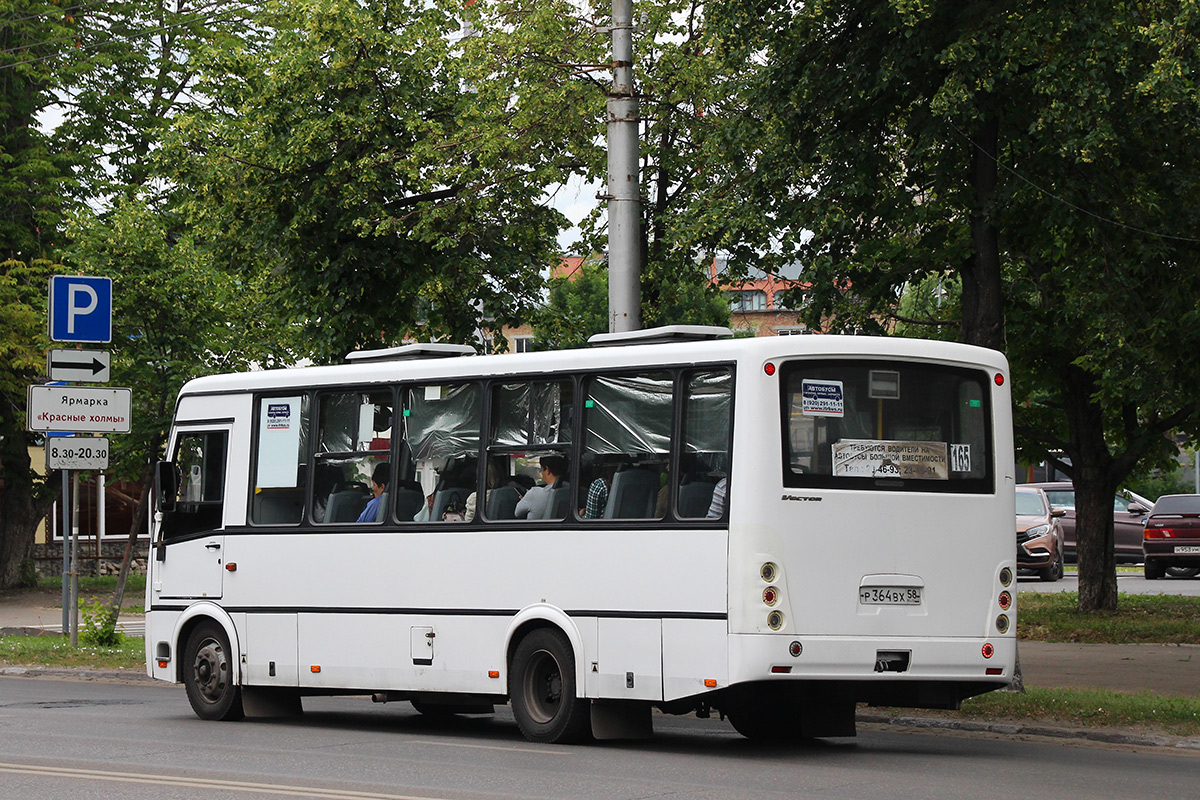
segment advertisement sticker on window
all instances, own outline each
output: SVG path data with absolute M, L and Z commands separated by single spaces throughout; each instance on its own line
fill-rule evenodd
M 874 440 L 842 440 L 832 445 L 833 465 L 833 474 L 837 476 L 910 479 L 948 480 L 948 448 L 945 442 Z
M 844 417 L 844 401 L 843 382 L 835 381 L 804 379 L 801 386 L 801 413 L 807 416 Z

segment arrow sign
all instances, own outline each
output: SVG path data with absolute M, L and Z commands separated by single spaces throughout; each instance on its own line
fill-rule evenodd
M 110 353 L 106 351 L 59 349 L 53 349 L 48 352 L 47 363 L 47 373 L 51 381 L 64 381 L 106 383 L 110 380 Z

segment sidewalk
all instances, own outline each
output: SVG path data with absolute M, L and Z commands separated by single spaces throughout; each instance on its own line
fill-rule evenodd
M 31 591 L 0 594 L 0 636 L 23 635 L 62 634 L 62 609 L 59 605 L 62 595 L 52 596 L 44 592 Z M 118 616 L 117 629 L 131 636 L 143 636 L 145 629 L 144 619 L 141 614 L 124 611 Z

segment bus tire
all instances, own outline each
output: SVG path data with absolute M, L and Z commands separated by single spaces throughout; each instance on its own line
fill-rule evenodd
M 564 633 L 555 628 L 537 628 L 521 639 L 514 652 L 511 665 L 509 690 L 514 716 L 521 731 L 527 740 L 537 743 L 570 743 L 583 741 L 591 737 L 590 702 L 577 696 L 574 650 Z
M 213 621 L 205 621 L 196 626 L 189 635 L 184 653 L 183 676 L 187 696 L 194 711 L 201 719 L 224 721 L 241 720 L 244 716 L 240 687 L 234 684 L 228 638 L 223 628 Z
M 727 716 L 735 730 L 744 737 L 753 741 L 766 742 L 792 742 L 805 738 L 801 732 L 801 710 L 798 705 L 780 700 L 776 702 L 749 702 L 741 704 L 727 712 Z

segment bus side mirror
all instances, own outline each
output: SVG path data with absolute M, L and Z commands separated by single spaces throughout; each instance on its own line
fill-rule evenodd
M 175 510 L 179 484 L 179 476 L 178 471 L 174 463 L 169 461 L 161 461 L 156 463 L 155 480 L 156 507 L 159 512 L 167 513 Z

